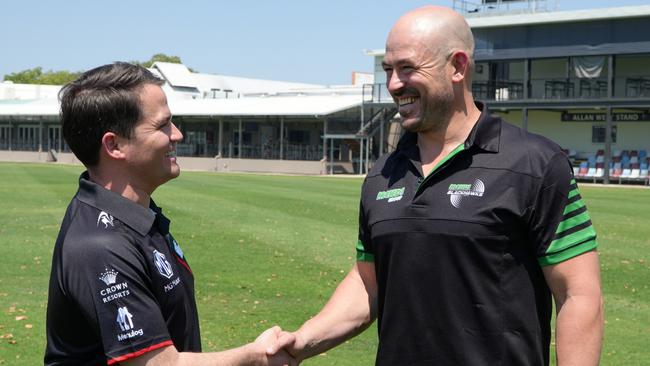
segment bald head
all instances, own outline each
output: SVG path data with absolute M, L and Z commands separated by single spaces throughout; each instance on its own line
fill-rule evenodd
M 401 47 L 404 43 L 417 44 L 425 47 L 436 56 L 446 57 L 456 50 L 464 51 L 472 59 L 474 50 L 474 40 L 469 26 L 461 15 L 449 8 L 437 6 L 425 6 L 409 12 L 399 18 L 389 33 L 386 46 L 387 51 L 395 47 Z

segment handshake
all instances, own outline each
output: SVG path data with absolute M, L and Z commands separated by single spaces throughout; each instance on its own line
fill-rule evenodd
M 301 354 L 305 347 L 299 345 L 295 334 L 282 330 L 278 325 L 265 331 L 252 343 L 244 347 L 251 347 L 251 353 L 258 356 L 257 359 L 253 364 L 257 365 L 272 366 L 297 366 L 305 357 Z

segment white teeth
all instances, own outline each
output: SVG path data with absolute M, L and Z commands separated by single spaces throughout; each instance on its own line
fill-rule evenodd
M 406 98 L 400 98 L 398 102 L 399 102 L 399 106 L 402 106 L 410 104 L 414 102 L 415 102 L 416 98 L 414 97 L 408 97 Z

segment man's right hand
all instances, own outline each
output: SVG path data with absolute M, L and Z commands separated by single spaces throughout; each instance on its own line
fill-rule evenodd
M 262 333 L 255 341 L 252 345 L 262 353 L 261 361 L 260 365 L 267 366 L 297 366 L 299 363 L 289 350 L 292 350 L 295 344 L 295 338 L 293 334 L 288 332 L 282 331 L 280 327 L 275 326 Z
M 267 355 L 272 356 L 285 352 L 294 358 L 298 364 L 303 361 L 304 357 L 301 356 L 301 354 L 304 349 L 304 345 L 298 338 L 297 332 L 293 333 L 285 331 L 280 331 L 277 335 L 275 342 L 271 346 L 267 348 Z

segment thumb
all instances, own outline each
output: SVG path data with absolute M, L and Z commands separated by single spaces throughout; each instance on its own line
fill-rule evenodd
M 288 332 L 283 331 L 278 334 L 276 339 L 273 344 L 267 347 L 266 353 L 270 356 L 276 354 L 280 350 L 287 347 L 292 346 L 295 342 L 295 338 L 294 334 Z

